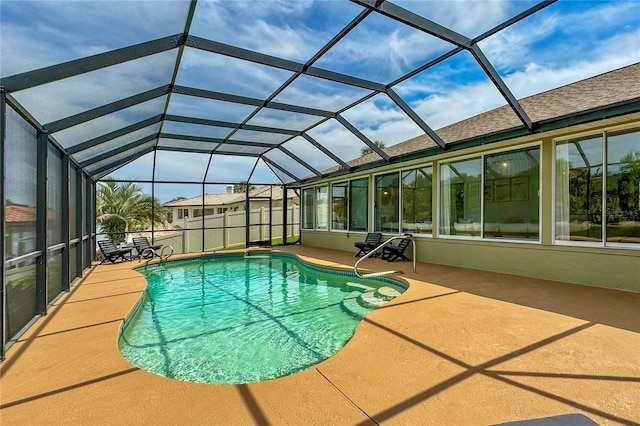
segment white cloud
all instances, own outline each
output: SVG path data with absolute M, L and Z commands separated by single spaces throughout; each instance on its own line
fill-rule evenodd
M 266 98 L 291 76 L 292 72 L 265 66 L 251 62 L 193 49 L 185 49 L 177 78 L 176 84 L 189 86 L 256 98 Z
M 366 145 L 352 133 L 335 120 L 332 119 L 313 129 L 309 133 L 314 139 L 333 153 L 339 158 L 345 161 L 357 158 L 361 156 L 360 151 Z
M 424 133 L 413 121 L 388 99 L 380 95 L 370 100 L 365 102 L 347 111 L 343 114 L 346 119 L 368 137 L 372 141 L 378 140 L 383 142 L 388 147 Z
M 632 46 L 636 46 L 635 51 L 639 51 L 640 39 L 631 40 L 629 45 L 616 45 L 614 38 L 636 33 L 640 22 L 640 2 L 587 2 L 590 7 L 575 11 L 562 9 L 568 5 L 559 2 L 513 26 L 506 29 L 483 41 L 479 44 L 487 56 L 497 68 L 510 72 L 521 69 L 524 64 L 545 62 L 549 66 L 562 66 L 568 62 L 583 60 L 595 60 L 603 54 L 599 51 L 606 45 L 611 50 L 619 48 L 628 49 Z M 567 3 L 572 5 L 581 3 Z
M 332 36 L 332 32 L 312 28 L 306 23 L 307 15 L 315 2 L 309 1 L 293 1 L 276 0 L 267 2 L 223 1 L 199 2 L 192 28 L 192 34 L 240 47 L 256 50 L 263 53 L 304 62 L 308 59 Z
M 176 51 L 172 51 L 151 56 L 134 61 L 80 75 L 19 92 L 13 93 L 17 100 L 37 119 L 44 124 L 78 113 L 170 83 L 175 60 Z
M 505 0 L 495 1 L 462 1 L 458 0 L 442 1 L 427 1 L 401 0 L 393 2 L 400 6 L 440 24 L 466 36 L 472 38 L 493 27 L 524 9 L 526 5 L 533 3 L 523 1 L 513 2 Z
M 1 1 L 0 6 L 0 44 L 2 52 L 2 76 L 7 76 L 131 45 L 182 32 L 189 7 L 189 0 L 163 1 L 99 1 L 58 1 Z

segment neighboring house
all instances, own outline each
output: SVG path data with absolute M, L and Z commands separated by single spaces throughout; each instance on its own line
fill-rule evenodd
M 227 186 L 227 193 L 208 194 L 204 194 L 204 207 L 202 195 L 165 203 L 163 206 L 172 212 L 172 219 L 170 223 L 175 226 L 186 228 L 185 224 L 188 219 L 219 214 L 236 211 L 241 211 L 245 210 L 246 200 L 246 194 L 244 192 L 240 193 L 232 193 L 232 186 Z M 283 204 L 283 188 L 279 186 L 263 186 L 252 190 L 248 193 L 250 198 L 266 198 L 270 197 L 272 201 L 272 207 L 281 207 Z M 299 204 L 299 198 L 297 193 L 293 190 L 287 190 L 288 205 Z M 251 200 L 251 209 L 261 208 L 269 206 L 269 201 L 266 199 Z
M 36 251 L 36 207 L 14 204 L 10 204 L 5 207 L 5 216 L 6 226 L 5 233 L 6 255 L 7 259 L 16 257 Z M 59 243 L 62 238 L 60 218 L 53 209 L 49 209 L 47 215 L 48 224 L 47 235 L 47 244 L 49 245 L 54 241 Z
M 36 207 L 17 205 L 7 205 L 5 209 L 6 231 L 6 238 L 5 242 L 6 246 L 6 257 L 11 258 L 35 251 L 36 249 Z

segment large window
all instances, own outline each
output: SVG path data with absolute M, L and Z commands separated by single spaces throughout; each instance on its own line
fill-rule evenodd
M 555 217 L 556 241 L 574 241 L 621 244 L 640 244 L 640 132 L 636 131 L 588 138 L 560 142 L 556 144 Z
M 610 136 L 607 141 L 607 168 L 606 241 L 614 243 L 631 243 L 640 244 L 640 132 L 629 133 Z
M 331 228 L 334 230 L 348 230 L 348 211 L 349 201 L 348 194 L 349 182 L 340 182 L 332 185 L 332 197 Z
M 332 185 L 332 213 L 331 211 L 332 220 L 331 225 L 333 230 L 367 231 L 368 227 L 368 178 L 361 178 L 348 181 L 336 183 Z
M 349 229 L 352 231 L 368 231 L 369 189 L 369 178 L 361 178 L 350 181 L 349 204 Z
M 517 239 L 522 238 L 539 239 L 539 194 L 540 164 L 540 149 L 536 148 L 489 155 L 484 158 L 484 214 L 483 223 L 484 237 Z
M 377 231 L 398 233 L 400 224 L 399 213 L 399 192 L 400 176 L 398 172 L 382 175 L 375 177 L 375 230 Z
M 328 187 L 326 186 L 316 187 L 316 219 L 316 229 L 321 229 L 323 230 L 328 229 L 328 215 L 329 211 L 328 206 Z
M 432 166 L 426 167 L 402 172 L 402 219 L 401 224 L 402 232 L 415 233 L 432 233 Z
M 314 188 L 308 188 L 303 190 L 302 195 L 303 200 L 302 205 L 302 229 L 314 229 Z
M 440 170 L 440 235 L 449 235 L 481 236 L 481 184 L 482 158 L 473 158 L 442 164 Z
M 432 233 L 432 198 L 433 194 L 432 181 L 432 166 L 408 170 L 382 175 L 376 177 L 376 194 L 375 207 L 376 231 L 399 233 L 403 232 L 428 234 Z

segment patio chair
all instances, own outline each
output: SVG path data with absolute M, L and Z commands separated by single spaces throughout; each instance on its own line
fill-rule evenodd
M 368 233 L 364 241 L 354 243 L 354 246 L 359 249 L 359 252 L 354 256 L 357 257 L 363 256 L 375 249 L 380 243 L 382 236 L 382 232 L 375 232 L 371 233 Z M 377 256 L 377 253 L 372 256 Z
M 102 264 L 108 261 L 115 264 L 119 260 L 123 261 L 127 261 L 131 260 L 131 253 L 134 248 L 119 248 L 115 242 L 111 240 L 102 240 L 98 242 L 99 248 L 103 256 L 103 260 L 99 263 Z
M 135 248 L 137 252 L 137 257 L 142 257 L 146 259 L 149 259 L 160 255 L 156 252 L 163 246 L 161 245 L 151 245 L 147 237 L 133 237 L 133 243 Z
M 399 244 L 395 245 L 390 243 L 382 247 L 381 259 L 391 262 L 399 258 L 404 261 L 409 261 L 410 259 L 404 255 L 404 253 L 411 242 L 412 234 L 406 234 L 403 236 L 408 238 L 400 240 Z

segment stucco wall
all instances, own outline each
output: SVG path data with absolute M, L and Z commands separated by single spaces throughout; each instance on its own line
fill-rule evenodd
M 640 292 L 640 254 L 637 250 L 551 246 L 536 244 L 478 241 L 425 238 L 416 238 L 418 261 L 436 263 L 545 279 L 637 292 Z M 359 233 L 349 233 L 302 231 L 302 245 L 343 250 L 355 254 L 354 242 L 364 240 L 365 234 Z

